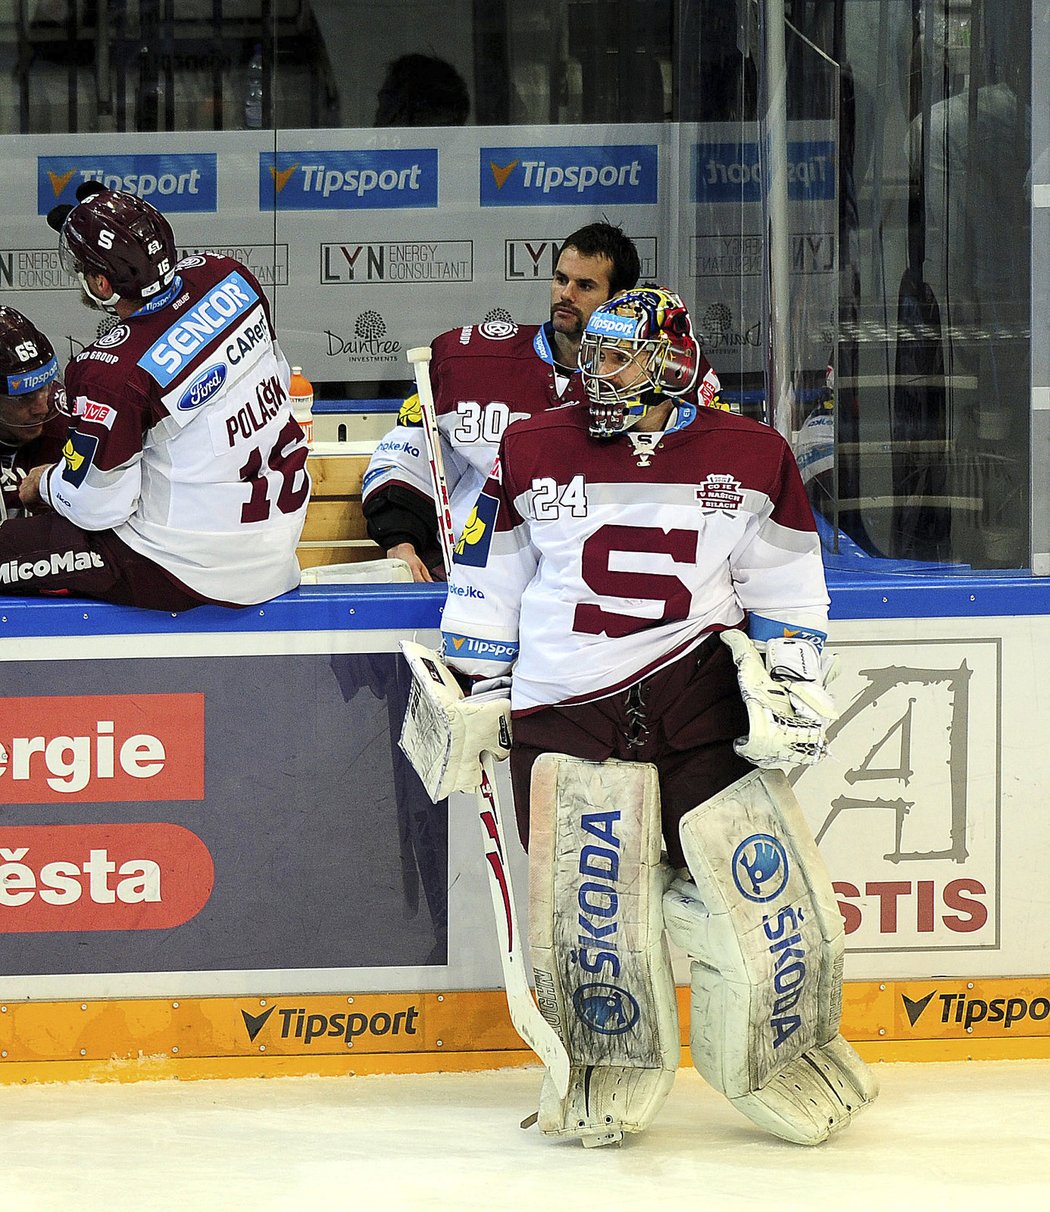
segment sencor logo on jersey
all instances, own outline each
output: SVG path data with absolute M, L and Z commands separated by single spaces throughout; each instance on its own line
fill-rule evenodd
M 182 315 L 138 360 L 138 364 L 162 387 L 167 387 L 197 352 L 219 334 L 225 331 L 248 310 L 259 303 L 259 297 L 239 272 L 234 271 L 208 292 L 204 299 Z
M 38 214 L 45 215 L 58 203 L 77 204 L 76 189 L 83 181 L 98 180 L 108 189 L 128 192 L 150 201 L 166 212 L 214 212 L 216 208 L 216 153 L 186 153 L 182 154 L 153 154 L 82 156 L 38 156 Z
M 436 148 L 364 151 L 330 150 L 264 152 L 259 155 L 259 206 L 261 211 L 284 210 L 350 210 L 436 207 L 438 198 L 438 154 Z
M 464 526 L 454 552 L 454 563 L 478 567 L 482 567 L 486 565 L 499 504 L 496 499 L 483 493 L 479 497 Z
M 600 146 L 482 147 L 479 153 L 480 202 L 482 206 L 505 206 L 631 204 L 655 204 L 658 193 L 658 148 L 656 144 Z

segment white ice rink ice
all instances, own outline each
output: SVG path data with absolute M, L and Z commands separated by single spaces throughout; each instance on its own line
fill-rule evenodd
M 1050 1060 L 879 1065 L 880 1100 L 840 1136 L 812 1150 L 766 1137 L 685 1068 L 651 1130 L 619 1147 L 587 1151 L 577 1144 L 551 1142 L 517 1124 L 533 1110 L 540 1083 L 539 1069 L 448 1075 L 0 1086 L 3 1151 L 0 1191 L 4 1212 L 310 1212 L 317 1210 L 540 1212 L 646 1212 L 650 1209 L 783 1212 L 847 1212 L 854 1210 L 953 1212 L 1043 1209 L 1050 1195 Z

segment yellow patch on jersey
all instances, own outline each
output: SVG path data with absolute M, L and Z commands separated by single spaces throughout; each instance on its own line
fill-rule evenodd
M 500 504 L 495 498 L 482 493 L 466 522 L 454 550 L 455 563 L 483 568 L 486 564 Z
M 398 417 L 398 425 L 413 425 L 418 426 L 422 424 L 422 418 L 421 407 L 418 393 L 414 393 L 403 402 Z
M 455 554 L 462 555 L 468 545 L 476 545 L 483 537 L 487 528 L 485 522 L 479 517 L 477 508 L 475 507 L 466 521 L 455 549 Z
M 71 440 L 67 440 L 64 445 L 62 453 L 68 468 L 72 472 L 78 472 L 83 465 L 85 456 L 76 449 Z

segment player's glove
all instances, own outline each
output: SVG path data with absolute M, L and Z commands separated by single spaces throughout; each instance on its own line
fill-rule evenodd
M 824 687 L 825 680 L 833 671 L 834 661 L 823 661 L 814 643 L 803 639 L 775 639 L 767 642 L 765 663 L 752 640 L 738 629 L 720 632 L 721 639 L 732 651 L 742 697 L 748 712 L 749 734 L 734 741 L 735 751 L 757 767 L 788 769 L 795 766 L 816 764 L 827 752 L 826 730 L 839 717 L 833 700 Z
M 475 791 L 482 782 L 481 753 L 488 752 L 498 760 L 506 759 L 510 750 L 510 701 L 507 691 L 501 688 L 465 697 L 457 681 L 438 653 L 409 641 L 402 641 L 400 645 L 412 675 L 408 706 L 399 743 L 433 801 L 437 802 L 455 791 Z

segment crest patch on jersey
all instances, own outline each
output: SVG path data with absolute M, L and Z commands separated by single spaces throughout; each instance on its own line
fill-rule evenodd
M 499 506 L 499 502 L 493 497 L 481 494 L 465 524 L 454 552 L 454 563 L 478 567 L 482 567 L 486 565 Z
M 741 483 L 728 474 L 711 473 L 696 489 L 696 498 L 704 513 L 720 512 L 729 515 L 739 510 L 744 502 Z
M 63 448 L 63 455 L 65 462 L 61 478 L 75 487 L 82 483 L 91 465 L 98 446 L 98 437 L 84 434 L 76 430 L 72 430 Z
M 518 332 L 518 325 L 511 321 L 499 319 L 494 319 L 483 322 L 478 329 L 479 334 L 490 340 L 508 340 Z

